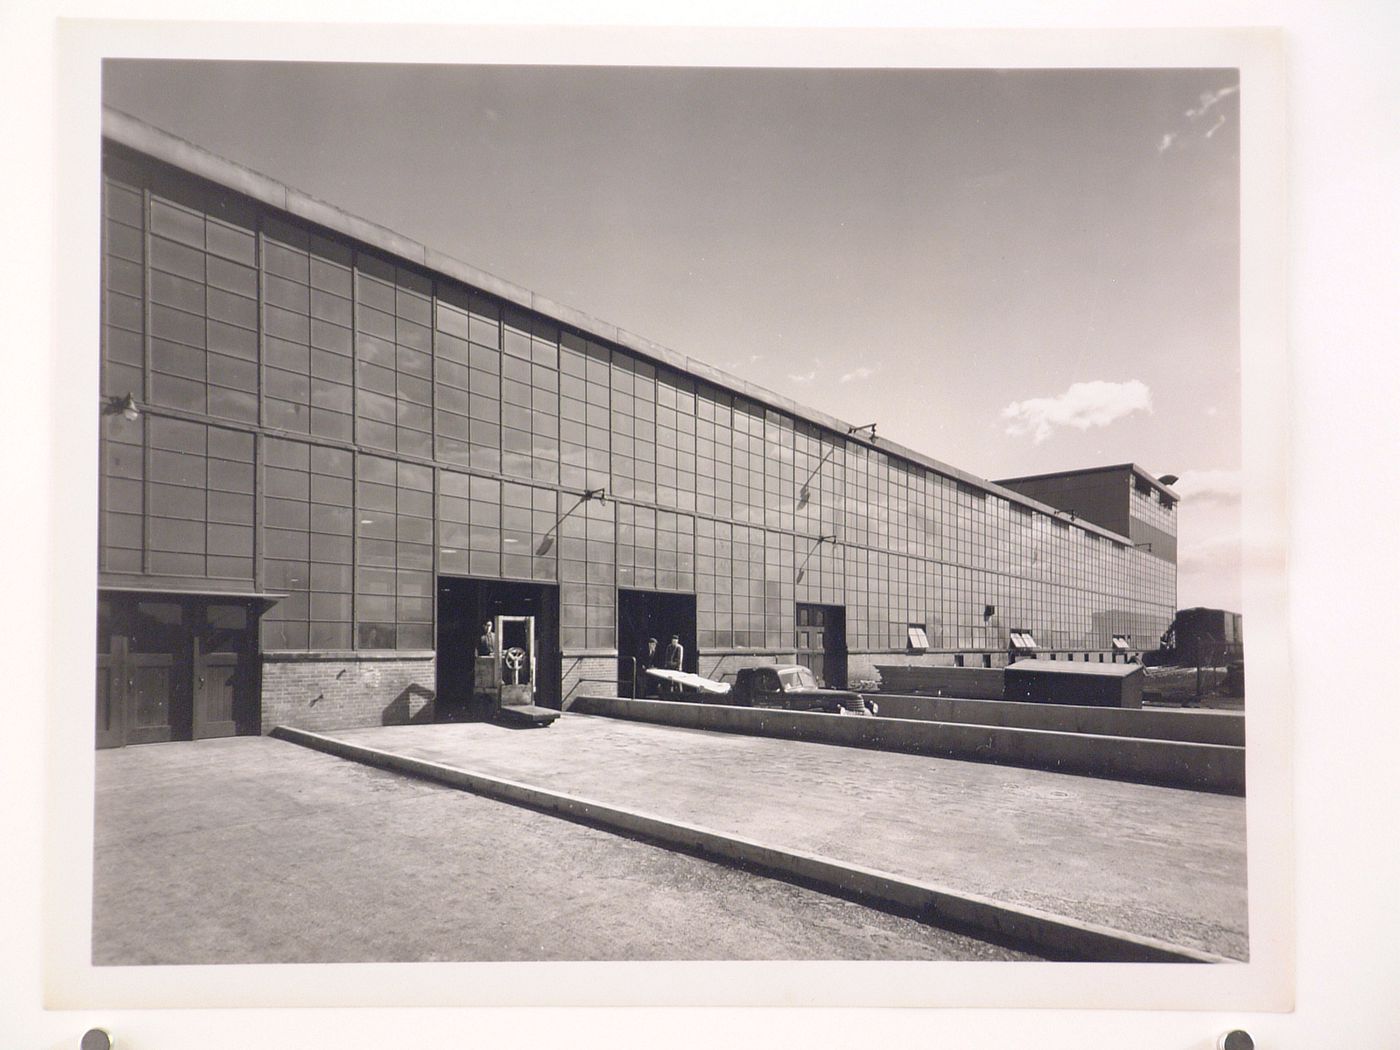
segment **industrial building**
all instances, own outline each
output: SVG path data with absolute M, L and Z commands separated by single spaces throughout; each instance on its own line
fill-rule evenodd
M 1176 610 L 1175 494 L 1132 464 L 992 483 L 938 461 L 507 283 L 113 111 L 104 113 L 97 741 L 99 746 L 266 731 L 279 722 L 321 729 L 465 717 L 480 626 L 497 613 L 536 618 L 539 703 L 565 708 L 576 695 L 630 689 L 629 665 L 649 637 L 680 636 L 687 668 L 716 679 L 754 662 L 804 662 L 833 686 L 874 679 L 876 662 L 1001 666 L 1016 646 L 1061 659 L 1105 661 L 1156 643 Z

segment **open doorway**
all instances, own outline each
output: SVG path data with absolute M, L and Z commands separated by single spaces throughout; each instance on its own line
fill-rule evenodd
M 649 638 L 657 639 L 655 665 L 659 666 L 672 636 L 677 636 L 684 650 L 682 669 L 695 674 L 698 670 L 696 599 L 694 595 L 651 591 L 619 590 L 618 595 L 618 695 L 626 697 L 657 695 L 656 682 L 644 675 L 641 667 Z
M 440 576 L 438 580 L 437 694 L 435 706 L 436 721 L 465 721 L 485 719 L 491 713 L 486 705 L 478 705 L 473 698 L 474 667 L 478 642 L 483 632 L 483 625 L 497 616 L 535 616 L 536 661 L 535 705 L 559 709 L 561 666 L 558 623 L 558 590 L 555 586 L 520 582 Z
M 828 688 L 844 689 L 847 685 L 847 656 L 845 626 L 845 610 L 843 606 L 807 604 L 798 603 L 796 607 L 796 634 L 797 662 L 811 670 L 816 678 Z

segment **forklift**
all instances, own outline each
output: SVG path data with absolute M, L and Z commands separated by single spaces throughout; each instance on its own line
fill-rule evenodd
M 490 707 L 490 721 L 509 726 L 548 726 L 559 717 L 560 711 L 535 705 L 536 640 L 535 635 L 535 617 L 498 615 L 494 619 L 494 638 L 489 653 L 479 651 L 474 666 L 474 696 L 477 702 Z

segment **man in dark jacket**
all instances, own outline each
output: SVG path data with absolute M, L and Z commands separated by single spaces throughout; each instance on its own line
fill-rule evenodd
M 644 647 L 637 656 L 636 663 L 636 673 L 637 677 L 636 690 L 639 697 L 648 697 L 654 694 L 653 679 L 646 673 L 647 669 L 661 666 L 657 640 L 653 637 L 648 639 Z

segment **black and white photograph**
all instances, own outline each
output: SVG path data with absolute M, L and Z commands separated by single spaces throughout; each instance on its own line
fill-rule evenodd
M 93 956 L 95 965 L 516 960 L 1013 959 L 1225 963 L 1249 959 L 1244 769 L 1246 660 L 1240 604 L 1239 75 L 1236 69 L 879 70 L 454 66 L 110 60 L 103 70 L 103 305 Z
M 44 1001 L 52 1009 L 359 1007 L 958 1007 L 1212 1011 L 1211 1045 L 1256 1046 L 1225 1014 L 1294 1008 L 1294 711 L 1290 403 L 1295 375 L 1285 341 L 1282 52 L 1269 32 L 900 35 L 546 36 L 488 29 L 303 31 L 250 47 L 250 26 L 177 35 L 134 24 L 66 30 L 55 119 L 60 283 L 55 405 L 75 418 L 54 452 L 52 549 L 67 564 L 46 620 L 64 668 L 48 753 Z

